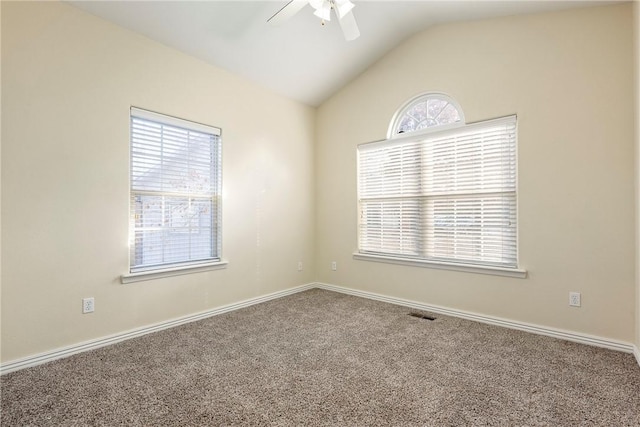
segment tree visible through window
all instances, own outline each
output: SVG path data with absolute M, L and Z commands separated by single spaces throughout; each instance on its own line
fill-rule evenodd
M 143 271 L 201 262 L 220 260 L 220 196 L 221 182 L 220 129 L 142 110 L 132 107 L 131 112 L 131 226 L 132 240 L 130 260 L 131 272 Z
M 464 125 L 462 112 L 450 98 L 438 94 L 432 110 L 429 96 L 411 102 L 397 114 L 391 126 L 398 131 L 392 138 L 384 141 L 360 145 L 358 149 L 358 161 L 359 249 L 360 253 L 443 262 L 517 268 L 516 177 L 516 116 Z M 402 132 L 403 126 L 413 129 Z

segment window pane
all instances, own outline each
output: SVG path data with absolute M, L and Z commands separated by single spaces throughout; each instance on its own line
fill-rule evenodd
M 421 238 L 420 225 L 422 214 L 422 208 L 420 200 L 404 200 L 400 201 L 374 201 L 361 203 L 360 236 L 360 247 L 362 251 L 381 253 L 388 253 L 407 256 L 416 256 L 420 254 Z
M 182 120 L 166 117 L 167 123 L 159 121 L 163 117 L 151 112 L 156 120 L 149 120 L 143 110 L 134 110 L 142 117 L 137 117 L 132 108 L 131 127 L 131 189 L 132 229 L 131 270 L 146 269 L 194 261 L 219 259 L 219 239 L 220 167 L 219 129 L 210 133 L 202 132 L 206 126 L 194 124 L 194 129 L 175 125 L 189 123 Z
M 424 221 L 427 241 L 425 257 L 429 258 L 464 262 L 516 266 L 516 231 L 515 194 L 506 194 L 501 196 L 480 198 L 445 198 L 426 201 Z
M 508 117 L 411 137 L 361 145 L 358 149 L 359 250 L 363 252 L 450 262 L 478 264 L 517 268 L 516 117 Z M 451 104 L 442 99 L 427 104 L 426 110 L 416 113 L 412 120 L 425 113 L 427 121 L 450 113 Z
M 455 123 L 463 121 L 461 112 L 455 105 L 453 99 L 441 94 L 428 94 L 422 96 L 410 103 L 398 113 L 392 127 L 393 131 L 391 135 L 395 135 L 423 130 L 429 128 Z
M 393 195 L 415 195 L 420 193 L 421 178 L 420 167 L 422 155 L 422 149 L 419 143 L 386 147 L 382 149 L 360 154 L 359 176 L 361 187 L 361 196 L 366 197 L 377 197 Z

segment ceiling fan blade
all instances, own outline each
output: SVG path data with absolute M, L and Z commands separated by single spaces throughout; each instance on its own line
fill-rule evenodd
M 285 22 L 301 10 L 309 2 L 306 0 L 292 0 L 270 18 L 266 21 L 273 25 L 278 25 Z
M 354 17 L 353 13 L 350 11 L 344 15 L 340 20 L 339 18 L 339 23 L 341 27 L 344 34 L 346 40 L 349 41 L 357 39 L 360 35 L 360 32 Z

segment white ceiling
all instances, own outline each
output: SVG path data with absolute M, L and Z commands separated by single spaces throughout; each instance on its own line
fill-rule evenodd
M 333 20 L 323 27 L 309 5 L 284 24 L 277 26 L 267 24 L 267 20 L 288 2 L 287 0 L 260 1 L 68 1 L 74 6 L 171 47 L 242 76 L 278 93 L 312 106 L 317 106 L 406 38 L 437 23 L 600 5 L 612 1 L 526 1 L 522 0 L 500 1 L 375 1 L 355 0 L 354 14 L 362 35 L 351 43 L 344 40 L 339 25 Z

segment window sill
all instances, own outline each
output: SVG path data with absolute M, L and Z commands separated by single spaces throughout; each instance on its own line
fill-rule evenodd
M 462 264 L 421 260 L 406 258 L 367 254 L 357 252 L 352 254 L 355 260 L 370 261 L 394 264 L 412 266 L 459 271 L 473 273 L 511 277 L 523 279 L 527 277 L 527 270 L 504 268 L 498 267 L 482 266 L 470 264 Z
M 227 268 L 228 261 L 219 261 L 210 263 L 190 265 L 186 266 L 155 270 L 124 274 L 121 277 L 121 283 L 124 284 L 175 276 Z

